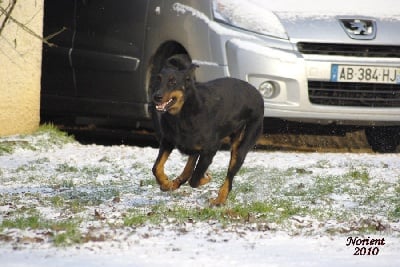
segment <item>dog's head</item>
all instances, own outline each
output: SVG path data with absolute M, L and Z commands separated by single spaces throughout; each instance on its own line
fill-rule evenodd
M 194 71 L 199 66 L 192 64 L 187 68 L 183 69 L 179 69 L 174 67 L 167 67 L 163 68 L 158 76 L 158 81 L 159 89 L 154 93 L 153 97 L 153 101 L 155 105 L 156 110 L 160 112 L 167 112 L 173 115 L 177 115 L 181 110 L 186 99 L 187 93 L 188 88 L 192 87 L 194 76 Z

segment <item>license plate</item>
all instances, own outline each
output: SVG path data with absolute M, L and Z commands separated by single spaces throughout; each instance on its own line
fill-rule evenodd
M 331 68 L 331 81 L 336 82 L 347 82 L 370 83 L 397 84 L 400 84 L 400 68 L 398 67 L 369 66 L 345 65 L 333 64 Z

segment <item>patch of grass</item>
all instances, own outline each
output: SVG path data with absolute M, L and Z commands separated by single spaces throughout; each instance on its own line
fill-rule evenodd
M 24 172 L 32 172 L 37 170 L 37 166 L 34 164 L 24 164 L 26 165 L 22 165 L 18 167 L 15 171 L 15 173 Z
M 247 175 L 258 176 L 262 173 L 260 172 L 264 173 L 264 170 L 260 168 L 251 167 L 243 166 L 244 167 L 240 168 L 237 174 L 237 176 L 242 176 Z M 214 177 L 215 176 L 224 177 L 226 176 L 227 170 L 225 169 L 217 172 L 213 172 Z
M 69 210 L 73 213 L 75 214 L 81 212 L 85 209 L 85 205 L 78 199 L 73 199 L 66 202 L 67 208 Z
M 181 208 L 173 210 L 173 215 L 181 220 L 186 218 L 191 218 L 197 221 L 202 221 L 215 220 L 225 224 L 236 222 L 247 223 L 252 217 L 252 221 L 263 221 L 282 223 L 294 215 L 299 215 L 303 214 L 304 208 L 298 206 L 289 200 L 276 199 L 270 202 L 255 202 L 244 205 L 238 204 L 231 207 L 218 207 L 220 208 L 211 207 L 199 209 L 183 209 Z
M 61 184 L 61 187 L 64 188 L 70 189 L 75 187 L 75 185 L 72 179 L 65 179 L 67 180 L 63 180 Z
M 192 221 L 204 222 L 209 221 L 218 221 L 222 223 L 226 223 L 229 218 L 229 212 L 228 214 L 229 209 L 223 208 L 215 208 L 209 207 L 193 209 L 189 208 L 181 207 L 176 207 L 168 211 L 168 216 L 175 219 L 179 222 Z
M 131 227 L 144 225 L 147 222 L 149 218 L 149 216 L 145 214 L 141 214 L 140 212 L 131 212 L 127 215 L 126 215 L 123 221 L 123 225 L 127 227 Z
M 73 177 L 80 178 L 85 178 L 84 180 L 89 182 L 93 182 L 93 179 L 96 179 L 99 175 L 106 174 L 107 174 L 108 170 L 104 167 L 98 166 L 85 166 L 80 168 L 74 165 L 72 165 L 65 163 L 61 163 L 63 164 L 58 164 L 55 169 L 56 172 L 60 174 L 65 174 L 72 178 L 68 180 L 72 180 Z
M 15 149 L 19 148 L 32 150 L 36 150 L 36 149 L 30 142 L 23 140 L 0 140 L 0 155 L 11 154 L 15 151 Z
M 50 144 L 57 145 L 57 146 L 62 145 L 73 142 L 75 141 L 74 136 L 70 135 L 67 133 L 60 130 L 53 124 L 42 124 L 34 135 L 37 136 L 44 135 L 48 135 L 48 139 L 47 137 L 46 140 L 40 138 L 39 141 L 38 145 L 47 145 L 43 142 L 49 142 Z
M 49 228 L 56 232 L 54 236 L 53 241 L 56 246 L 65 246 L 82 243 L 84 238 L 83 235 L 79 229 L 79 222 L 77 221 L 73 221 L 67 220 L 69 221 L 64 221 L 53 223 Z
M 8 138 L 0 139 L 0 155 L 11 154 L 18 148 L 35 151 L 39 149 L 46 149 L 55 146 L 59 147 L 65 144 L 70 143 L 75 141 L 73 136 L 69 135 L 65 132 L 61 131 L 55 126 L 52 124 L 42 124 L 39 128 L 33 135 L 22 135 L 10 137 Z M 32 137 L 36 137 L 32 140 L 27 137 Z
M 328 196 L 335 192 L 338 188 L 338 183 L 340 183 L 341 178 L 338 176 L 323 176 L 319 175 L 319 176 L 314 177 L 314 183 L 308 190 L 308 194 L 309 198 L 310 196 L 315 199 L 324 199 Z
M 0 144 L 0 155 L 9 154 L 13 153 L 14 149 L 15 149 L 16 143 L 11 141 L 1 141 Z
M 23 216 L 12 219 L 4 219 L 0 226 L 0 229 L 10 228 L 14 228 L 24 230 L 29 228 L 30 229 L 39 229 L 43 224 L 41 219 L 39 215 L 30 215 L 32 216 L 23 217 Z
M 260 186 L 253 182 L 248 186 L 245 178 L 233 187 L 233 197 L 237 194 L 238 198 L 230 198 L 228 202 L 232 204 L 238 201 L 245 203 L 241 205 L 235 204 L 231 210 L 236 216 L 245 222 L 247 217 L 256 217 L 255 223 L 263 220 L 279 224 L 278 228 L 290 231 L 294 229 L 302 229 L 296 226 L 297 219 L 291 220 L 295 216 L 304 217 L 306 221 L 318 222 L 322 225 L 326 223 L 330 224 L 334 221 L 333 231 L 350 231 L 367 233 L 377 231 L 374 224 L 354 225 L 360 214 L 369 214 L 373 220 L 377 216 L 381 216 L 393 221 L 400 219 L 400 196 L 400 186 L 374 180 L 371 176 L 369 166 L 354 167 L 350 164 L 343 174 L 334 175 L 326 174 L 313 175 L 307 168 L 290 168 L 286 170 L 275 169 L 263 170 L 264 179 L 261 175 L 256 178 Z M 327 161 L 319 161 L 316 166 L 323 168 L 331 163 Z M 241 176 L 250 176 L 247 171 L 260 173 L 259 170 L 247 169 Z M 308 233 L 316 229 L 300 230 Z M 332 230 L 328 227 L 324 231 L 328 232 Z M 221 220 L 222 215 L 217 218 Z M 258 213 L 257 209 L 262 209 Z
M 89 205 L 88 206 L 88 201 L 83 201 L 80 199 L 76 197 L 72 197 L 66 192 L 62 192 L 61 194 L 52 196 L 45 199 L 49 204 L 47 205 L 51 205 L 54 208 L 60 209 L 64 211 L 65 212 L 72 214 L 76 214 L 81 212 L 85 210 Z
M 62 164 L 58 164 L 55 170 L 56 171 L 62 173 L 75 173 L 79 172 L 79 169 L 77 167 L 69 165 L 69 164 L 64 163 Z
M 400 205 L 396 205 L 389 213 L 389 218 L 394 219 L 400 219 Z
M 54 204 L 58 203 L 62 203 L 64 208 L 68 209 L 74 213 L 78 213 L 84 211 L 88 207 L 97 206 L 103 203 L 108 200 L 112 200 L 121 196 L 121 192 L 118 188 L 108 187 L 104 187 L 93 189 L 87 191 L 83 188 L 82 190 L 78 190 L 74 187 L 68 190 L 61 192 L 59 196 L 53 197 L 50 201 Z
M 286 171 L 287 176 L 288 175 L 295 175 L 293 174 L 302 175 L 307 175 L 312 174 L 312 171 L 307 170 L 303 168 L 294 168 L 292 167 L 290 168 Z
M 286 220 L 295 215 L 300 215 L 298 216 L 304 215 L 307 210 L 307 208 L 305 207 L 301 207 L 295 204 L 295 201 L 293 201 L 289 199 L 279 199 L 275 204 L 277 211 L 280 211 L 279 215 L 277 218 L 277 222 L 280 223 Z
M 236 183 L 234 188 L 230 195 L 228 195 L 229 199 L 231 200 L 235 199 L 236 195 L 239 194 L 251 194 L 255 192 L 256 186 L 256 185 L 246 182 L 242 182 L 244 183 Z M 232 193 L 232 197 L 230 196 Z
M 60 180 L 59 181 L 57 177 L 51 177 L 49 184 L 49 188 L 50 187 L 55 190 L 59 190 L 61 189 L 62 191 L 66 190 L 70 190 L 76 187 L 73 179 L 71 178 L 65 178 Z
M 43 218 L 37 213 L 36 214 L 26 215 L 19 214 L 13 218 L 8 218 L 3 220 L 0 225 L 0 230 L 4 232 L 4 229 L 37 230 L 43 230 L 50 231 L 49 236 L 53 237 L 52 242 L 57 246 L 64 246 L 81 243 L 83 242 L 83 236 L 79 229 L 80 221 L 76 219 L 71 219 L 60 221 L 55 221 L 47 220 Z
M 358 191 L 358 198 L 360 203 L 365 206 L 370 206 L 377 207 L 381 206 L 383 202 L 391 203 L 396 198 L 392 198 L 394 197 L 385 193 L 388 191 L 388 185 L 384 183 L 381 183 L 377 182 L 368 187 L 365 186 L 364 190 L 360 188 Z M 382 212 L 381 210 L 376 212 L 378 212 L 378 213 Z
M 369 174 L 368 170 L 364 169 L 360 170 L 356 169 L 351 169 L 345 176 L 346 178 L 346 176 L 353 179 L 354 180 L 360 180 L 362 183 L 367 184 L 370 180 L 371 178 Z
M 123 225 L 129 227 L 139 226 L 143 225 L 147 222 L 150 222 L 154 224 L 159 224 L 162 220 L 163 219 L 165 214 L 168 210 L 164 205 L 160 204 L 156 205 L 154 205 L 150 210 L 146 209 L 138 209 L 134 208 L 128 209 L 127 214 L 125 214 L 123 222 Z
M 299 207 L 289 200 L 276 200 L 270 203 L 264 202 L 256 202 L 245 205 L 239 204 L 233 206 L 196 208 L 189 208 L 178 206 L 172 207 L 168 207 L 161 205 L 154 206 L 151 210 L 131 209 L 126 215 L 124 219 L 124 226 L 130 227 L 143 225 L 147 223 L 158 224 L 164 221 L 175 221 L 179 223 L 190 222 L 212 222 L 216 221 L 225 226 L 232 223 L 246 223 L 250 221 L 255 222 L 271 222 L 282 223 L 294 215 L 299 215 L 304 214 L 305 208 Z
M 389 212 L 389 218 L 396 220 L 400 219 L 400 184 L 397 184 L 394 191 L 395 191 L 395 197 L 391 198 L 391 202 L 392 206 L 391 210 Z
M 50 203 L 55 207 L 60 208 L 64 206 L 65 204 L 65 199 L 62 197 L 58 195 L 54 195 L 56 196 L 50 197 Z
M 45 164 L 50 163 L 50 159 L 46 157 L 42 158 L 41 158 L 34 160 L 30 161 L 29 164 L 34 165 L 32 164 L 37 165 L 41 165 Z
M 134 209 L 131 209 L 124 219 L 124 226 L 130 227 L 143 225 L 147 223 L 157 224 L 168 219 L 173 220 L 178 222 L 197 221 L 203 221 L 214 220 L 223 221 L 224 219 L 221 208 L 205 208 L 197 209 L 181 207 L 172 207 L 168 208 L 164 206 L 160 205 L 156 205 L 150 211 L 146 211 Z
M 323 168 L 321 169 L 328 168 L 331 166 L 331 165 L 329 161 L 327 160 L 318 160 L 318 162 L 314 165 L 318 168 Z
M 140 187 L 156 186 L 158 185 L 156 180 L 155 178 L 152 178 L 148 179 L 140 180 Z
M 96 166 L 86 166 L 79 170 L 79 172 L 84 176 L 90 178 L 95 178 L 100 175 L 102 174 L 106 174 L 108 170 L 102 167 Z

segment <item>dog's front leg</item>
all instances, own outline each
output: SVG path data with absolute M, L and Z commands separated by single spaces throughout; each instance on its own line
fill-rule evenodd
M 203 185 L 208 183 L 211 179 L 211 176 L 208 174 L 206 172 L 209 166 L 212 162 L 212 160 L 216 152 L 212 152 L 214 153 L 204 155 L 200 155 L 200 157 L 191 179 L 190 180 L 190 185 L 195 188 Z
M 174 187 L 178 188 L 183 184 L 187 182 L 192 175 L 197 161 L 199 157 L 199 155 L 190 155 L 182 173 L 175 179 L 173 180 L 174 186 Z
M 169 177 L 165 174 L 164 169 L 164 165 L 172 151 L 173 147 L 169 145 L 164 145 L 162 142 L 160 145 L 159 153 L 155 163 L 152 169 L 152 171 L 155 177 L 157 182 L 160 186 L 161 191 L 169 191 L 177 189 L 178 187 L 175 188 L 174 183 L 167 178 Z

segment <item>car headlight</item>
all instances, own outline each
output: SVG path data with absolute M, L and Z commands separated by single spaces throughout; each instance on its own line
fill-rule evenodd
M 213 5 L 214 19 L 217 21 L 228 24 L 235 27 L 261 34 L 275 37 L 283 39 L 288 39 L 285 29 L 276 15 L 271 11 L 250 1 L 236 0 L 213 0 Z

